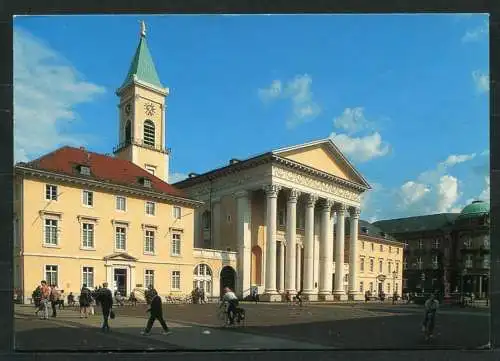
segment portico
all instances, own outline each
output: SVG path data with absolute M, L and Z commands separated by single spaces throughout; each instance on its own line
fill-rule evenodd
M 284 292 L 293 295 L 302 290 L 304 296 L 311 300 L 333 300 L 358 299 L 360 295 L 356 291 L 357 270 L 356 263 L 357 256 L 356 237 L 346 259 L 344 252 L 345 234 L 344 219 L 350 217 L 350 226 L 357 230 L 359 217 L 361 194 L 370 187 L 330 140 L 323 140 L 288 148 L 284 148 L 242 161 L 232 159 L 228 166 L 200 175 L 195 175 L 177 184 L 177 187 L 185 189 L 190 196 L 205 202 L 205 208 L 201 207 L 194 212 L 209 212 L 212 220 L 218 219 L 211 232 L 203 232 L 200 216 L 195 217 L 195 235 L 210 235 L 211 241 L 195 240 L 195 244 L 206 244 L 217 245 L 218 249 L 238 251 L 236 293 L 243 298 L 249 295 L 252 287 L 258 288 L 262 301 L 282 301 Z M 344 288 L 344 263 L 350 264 L 348 295 Z M 262 250 L 262 257 L 253 257 L 254 250 Z M 315 269 L 315 259 L 319 259 L 319 268 Z M 254 276 L 257 270 L 261 272 L 260 277 Z

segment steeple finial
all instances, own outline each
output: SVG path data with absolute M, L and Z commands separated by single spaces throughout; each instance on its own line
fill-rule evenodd
M 141 37 L 146 37 L 146 26 L 144 21 L 139 22 L 141 23 L 141 29 L 140 33 Z

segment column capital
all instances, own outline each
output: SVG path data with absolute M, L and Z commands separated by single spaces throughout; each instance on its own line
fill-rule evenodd
M 286 247 L 287 246 L 287 242 L 284 238 L 283 240 L 280 240 L 279 243 L 280 243 L 284 246 Z
M 335 209 L 338 215 L 343 216 L 346 214 L 347 210 L 346 204 L 338 203 Z
M 233 194 L 235 198 L 241 198 L 248 197 L 250 192 L 246 190 L 242 190 L 238 191 L 233 193 Z
M 360 209 L 356 207 L 351 207 L 349 211 L 352 218 L 359 219 L 360 215 Z
M 314 194 L 308 194 L 307 197 L 307 206 L 312 208 L 315 207 L 315 204 L 318 199 L 318 196 Z
M 278 193 L 281 189 L 281 186 L 274 184 L 271 184 L 263 186 L 263 188 L 266 193 L 267 197 L 273 198 L 277 197 Z
M 322 203 L 322 210 L 325 212 L 329 212 L 334 204 L 334 201 L 329 199 L 325 199 Z
M 299 196 L 301 192 L 296 189 L 290 189 L 288 200 L 288 202 L 292 203 L 296 203 Z

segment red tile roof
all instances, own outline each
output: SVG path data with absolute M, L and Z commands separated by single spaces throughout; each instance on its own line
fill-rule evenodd
M 65 146 L 25 164 L 28 167 L 83 178 L 88 178 L 99 181 L 103 181 L 125 186 L 143 187 L 138 181 L 143 177 L 147 178 L 151 180 L 151 190 L 174 196 L 185 198 L 189 198 L 185 192 L 172 186 L 133 163 L 129 161 L 101 154 L 88 151 L 82 148 L 77 148 Z M 90 167 L 91 176 L 84 176 L 80 174 L 77 168 L 80 164 Z

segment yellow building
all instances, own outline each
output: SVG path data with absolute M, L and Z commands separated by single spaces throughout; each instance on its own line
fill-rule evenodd
M 20 163 L 15 166 L 14 212 L 15 244 L 14 260 L 15 270 L 15 288 L 20 289 L 25 302 L 30 298 L 32 292 L 42 279 L 56 284 L 68 294 L 72 291 L 76 296 L 84 283 L 92 287 L 106 282 L 126 296 L 134 289 L 154 285 L 161 295 L 171 294 L 181 296 L 189 294 L 195 285 L 200 285 L 211 291 L 213 286 L 219 294 L 219 274 L 224 266 L 229 271 L 236 265 L 236 254 L 193 249 L 193 212 L 202 202 L 191 199 L 182 191 L 168 185 L 168 151 L 165 146 L 165 101 L 168 91 L 160 82 L 146 43 L 144 25 L 138 47 L 125 80 L 117 91 L 119 98 L 119 145 L 114 149 L 115 157 L 94 153 L 81 148 L 63 147 L 28 163 Z

